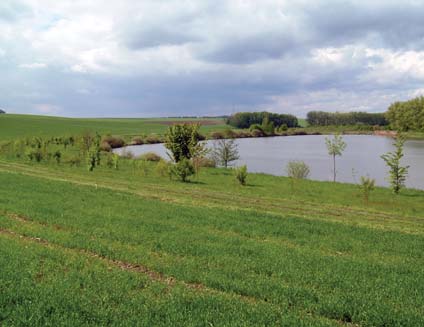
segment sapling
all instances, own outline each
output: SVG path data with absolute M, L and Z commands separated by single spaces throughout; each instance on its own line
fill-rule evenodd
M 245 165 L 235 168 L 235 176 L 238 182 L 242 185 L 246 185 L 247 175 L 247 167 L 248 166 Z
M 337 174 L 336 167 L 336 156 L 341 156 L 346 147 L 346 144 L 343 139 L 341 135 L 335 134 L 337 135 L 334 135 L 333 139 L 327 138 L 325 138 L 325 140 L 329 155 L 333 156 L 333 180 L 335 183 L 336 179 L 336 172 Z
M 389 168 L 389 179 L 392 189 L 395 194 L 398 194 L 404 186 L 408 172 L 409 166 L 401 166 L 401 160 L 404 156 L 403 151 L 403 147 L 405 140 L 404 135 L 398 135 L 394 144 L 392 145 L 395 147 L 395 151 L 386 153 L 380 157 L 386 162 L 386 164 Z
M 365 203 L 368 203 L 369 199 L 369 194 L 370 196 L 371 191 L 373 191 L 375 187 L 375 179 L 368 177 L 361 176 L 360 180 L 360 184 L 364 199 Z

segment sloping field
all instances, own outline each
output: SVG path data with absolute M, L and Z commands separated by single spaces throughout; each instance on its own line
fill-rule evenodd
M 91 174 L 82 169 L 58 166 L 20 164 L 0 161 L 0 325 L 178 325 L 233 326 L 237 325 L 320 326 L 424 326 L 424 192 L 408 190 L 397 198 L 386 189 L 378 188 L 368 205 L 364 205 L 356 186 L 305 181 L 292 192 L 287 179 L 263 175 L 249 175 L 249 185 L 244 188 L 234 184 L 232 173 L 219 169 L 204 169 L 195 183 L 184 184 L 155 176 L 152 171 L 146 176 L 137 175 L 127 166 L 115 171 L 100 168 Z
M 80 134 L 85 131 L 98 132 L 102 134 L 107 134 L 120 135 L 124 136 L 154 133 L 164 133 L 170 124 L 177 122 L 199 122 L 203 124 L 202 132 L 221 130 L 226 127 L 223 119 L 217 119 L 213 118 L 207 119 L 199 119 L 187 118 L 189 119 L 161 118 L 148 119 L 140 118 L 69 118 L 44 116 L 26 115 L 2 114 L 0 117 L 0 140 L 9 140 L 22 137 L 45 136 L 54 136 Z

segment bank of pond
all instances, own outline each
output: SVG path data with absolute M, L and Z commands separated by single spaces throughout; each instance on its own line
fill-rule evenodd
M 288 162 L 295 160 L 304 161 L 310 168 L 310 179 L 325 181 L 332 180 L 333 176 L 332 158 L 328 154 L 325 142 L 326 135 L 305 135 L 300 136 L 236 139 L 240 159 L 232 163 L 233 166 L 247 165 L 249 172 L 264 173 L 281 176 L 286 175 L 286 166 Z M 389 186 L 388 177 L 388 169 L 381 157 L 385 153 L 394 149 L 392 138 L 383 136 L 367 135 L 344 135 L 343 138 L 347 146 L 341 157 L 337 157 L 337 181 L 351 183 L 358 183 L 361 176 L 368 176 L 376 180 L 376 184 L 380 186 Z M 401 164 L 410 165 L 406 186 L 410 188 L 424 189 L 424 140 L 406 140 L 404 148 L 404 157 Z M 163 144 L 146 144 L 122 147 L 113 151 L 119 154 L 124 154 L 130 152 L 136 156 L 151 152 L 155 153 L 168 160 L 167 150 Z M 216 141 L 208 140 L 206 145 L 211 148 Z

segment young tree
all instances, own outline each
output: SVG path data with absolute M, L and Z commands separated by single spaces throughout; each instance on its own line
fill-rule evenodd
M 239 159 L 238 148 L 237 144 L 234 139 L 222 139 L 214 141 L 214 146 L 212 150 L 212 156 L 216 163 L 227 168 L 230 163 L 234 161 Z
M 386 164 L 389 168 L 389 178 L 392 189 L 395 194 L 398 194 L 404 185 L 408 172 L 409 166 L 401 166 L 401 160 L 404 155 L 403 152 L 403 147 L 405 139 L 402 135 L 398 135 L 394 144 L 395 151 L 386 153 L 380 157 L 386 162 Z
M 333 180 L 335 183 L 336 179 L 336 156 L 341 156 L 346 147 L 346 144 L 343 139 L 341 135 L 335 134 L 337 135 L 334 135 L 333 139 L 327 138 L 325 138 L 325 140 L 329 155 L 333 156 Z
M 182 158 L 181 160 L 171 166 L 170 173 L 171 171 L 171 175 L 179 179 L 183 182 L 187 182 L 188 181 L 190 176 L 194 174 L 195 172 L 194 166 L 190 160 L 186 158 Z
M 369 199 L 369 194 L 370 196 L 371 191 L 373 191 L 375 187 L 375 179 L 368 177 L 361 176 L 360 183 L 361 189 L 363 193 L 364 201 L 366 203 L 368 203 Z
M 235 169 L 235 176 L 238 182 L 242 185 L 246 185 L 247 173 L 247 168 L 246 164 Z
M 174 124 L 176 125 L 170 126 L 165 136 L 165 147 L 170 150 L 172 155 L 172 159 L 177 163 L 183 159 L 191 159 L 197 145 L 199 141 L 199 132 L 200 124 Z

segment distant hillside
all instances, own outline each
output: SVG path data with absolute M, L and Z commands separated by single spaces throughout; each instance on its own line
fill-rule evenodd
M 4 110 L 0 109 L 0 114 L 5 114 L 6 112 Z
M 8 114 L 2 116 L 0 120 L 0 141 L 9 140 L 21 137 L 44 136 L 62 136 L 82 133 L 86 131 L 98 132 L 102 134 L 111 134 L 131 137 L 137 135 L 155 133 L 161 134 L 165 132 L 172 123 L 188 121 L 186 119 L 176 118 L 172 119 L 162 118 L 69 118 L 44 116 Z M 225 120 L 216 118 L 210 119 L 199 119 L 190 119 L 190 122 L 198 122 L 202 124 L 201 131 L 205 133 L 222 130 L 226 129 Z

